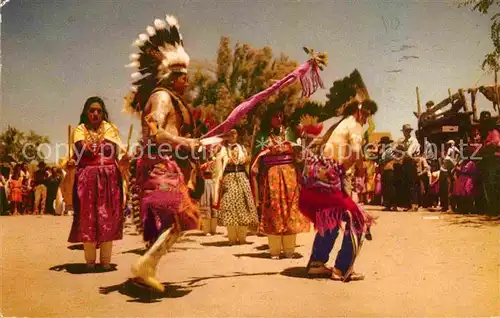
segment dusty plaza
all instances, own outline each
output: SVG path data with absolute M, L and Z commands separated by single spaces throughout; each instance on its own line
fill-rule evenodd
M 374 214 L 379 215 L 378 223 L 373 229 L 373 241 L 365 241 L 355 269 L 366 274 L 366 280 L 346 283 L 323 279 L 306 279 L 306 266 L 313 238 L 313 232 L 298 235 L 298 252 L 302 258 L 271 260 L 267 251 L 266 237 L 249 236 L 249 245 L 229 247 L 223 234 L 207 237 L 196 231 L 187 234 L 162 261 L 159 267 L 159 277 L 167 286 L 164 293 L 147 292 L 128 281 L 131 265 L 143 248 L 139 236 L 128 234 L 113 249 L 113 260 L 117 269 L 111 272 L 86 274 L 82 252 L 79 247 L 66 243 L 67 230 L 71 222 L 71 217 L 40 216 L 0 217 L 2 250 L 1 257 L 1 308 L 4 317 L 149 317 L 157 316 L 180 317 L 384 317 L 394 316 L 415 317 L 491 317 L 500 315 L 498 303 L 499 269 L 499 221 L 482 216 L 462 216 L 431 212 L 393 213 L 375 210 Z M 135 233 L 127 227 L 126 233 Z

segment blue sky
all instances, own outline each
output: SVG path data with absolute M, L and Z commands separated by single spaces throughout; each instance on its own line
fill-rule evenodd
M 88 96 L 99 95 L 105 98 L 113 122 L 119 126 L 124 140 L 132 122 L 137 130 L 139 122 L 121 112 L 123 99 L 130 85 L 130 69 L 123 68 L 128 62 L 128 55 L 134 51 L 131 44 L 155 18 L 164 18 L 165 14 L 174 14 L 179 20 L 187 51 L 193 60 L 215 59 L 220 36 L 230 36 L 233 46 L 237 41 L 257 47 L 271 46 L 275 54 L 284 53 L 301 62 L 307 58 L 302 49 L 303 45 L 329 53 L 329 65 L 321 75 L 328 88 L 334 80 L 347 75 L 356 68 L 361 72 L 371 96 L 380 105 L 375 120 L 377 131 L 389 131 L 397 138 L 404 123 L 417 124 L 412 112 L 416 110 L 415 86 L 419 86 L 423 105 L 429 98 L 437 102 L 446 97 L 448 88 L 454 90 L 492 83 L 492 76 L 483 72 L 479 66 L 485 54 L 493 49 L 489 35 L 490 22 L 488 17 L 464 8 L 457 8 L 456 1 L 252 1 L 167 1 L 151 0 L 81 1 L 71 0 L 59 1 L 11 0 L 2 10 L 2 76 L 1 129 L 11 124 L 23 130 L 33 129 L 41 134 L 49 136 L 53 143 L 66 142 L 67 124 L 76 125 L 85 100 Z M 327 88 L 314 93 L 313 99 L 324 100 L 327 92 Z M 491 105 L 482 98 L 479 103 L 480 109 L 491 109 Z

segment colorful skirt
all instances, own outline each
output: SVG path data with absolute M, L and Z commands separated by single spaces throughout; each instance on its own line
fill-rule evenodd
M 164 159 L 160 158 L 154 159 L 144 157 L 138 160 L 136 170 L 136 187 L 139 191 L 140 203 L 140 213 L 143 226 L 143 237 L 146 242 L 155 241 L 164 230 L 174 226 L 180 231 L 184 231 L 198 229 L 199 225 L 199 211 L 189 195 L 189 192 L 182 173 L 179 167 L 175 161 L 171 159 Z
M 220 202 L 219 218 L 218 218 L 220 226 L 245 226 L 254 227 L 258 226 L 258 216 L 254 200 L 251 191 L 250 183 L 245 172 L 231 172 L 224 175 L 222 179 L 221 195 Z
M 115 163 L 106 165 L 97 165 L 93 166 L 79 167 L 76 172 L 73 194 L 73 199 L 74 213 L 72 226 L 68 241 L 72 243 L 85 242 L 100 243 L 122 239 L 124 219 L 122 208 L 122 179 L 118 168 Z
M 279 165 L 270 167 L 261 178 L 259 184 L 263 188 L 261 192 L 262 195 L 260 208 L 261 210 L 261 221 L 260 228 L 261 232 L 270 235 L 285 235 L 296 234 L 302 232 L 308 232 L 310 229 L 310 223 L 308 219 L 301 214 L 299 207 L 299 191 L 297 175 L 295 167 L 291 164 Z

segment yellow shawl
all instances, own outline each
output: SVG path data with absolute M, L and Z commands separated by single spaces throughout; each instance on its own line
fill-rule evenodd
M 121 141 L 118 128 L 113 124 L 109 123 L 103 120 L 99 129 L 103 134 L 103 138 L 111 142 L 112 142 L 118 146 L 122 155 L 127 151 Z M 79 141 L 84 141 L 88 133 L 88 129 L 86 128 L 85 124 L 79 124 L 75 129 L 73 135 L 73 142 L 75 143 Z

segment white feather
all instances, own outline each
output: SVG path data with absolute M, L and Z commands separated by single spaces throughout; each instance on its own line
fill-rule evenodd
M 140 67 L 140 65 L 139 61 L 135 61 L 129 64 L 125 65 L 126 68 L 136 68 Z
M 139 39 L 143 41 L 144 42 L 148 41 L 149 40 L 149 36 L 145 34 L 140 34 L 139 37 Z
M 136 53 L 131 54 L 129 56 L 129 60 L 132 61 L 137 61 L 140 57 L 140 55 Z
M 137 39 L 133 44 L 134 46 L 139 47 L 143 46 L 145 42 L 139 39 Z
M 142 77 L 142 74 L 140 72 L 136 72 L 132 74 L 131 73 L 131 78 L 135 80 L 136 79 L 138 79 Z
M 154 36 L 156 34 L 156 30 L 155 28 L 151 26 L 147 26 L 147 28 L 146 29 L 150 37 Z
M 166 15 L 166 22 L 167 22 L 169 26 L 177 26 L 178 28 L 178 22 L 176 18 L 174 16 L 170 15 Z
M 158 19 L 157 18 L 154 22 L 154 24 L 155 28 L 159 30 L 161 29 L 165 29 L 166 27 L 166 22 L 162 20 Z

